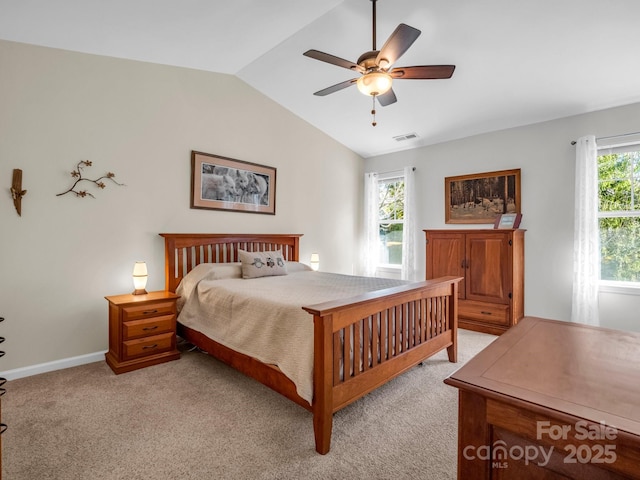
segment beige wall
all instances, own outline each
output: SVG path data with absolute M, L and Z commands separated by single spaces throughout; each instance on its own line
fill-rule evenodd
M 416 166 L 416 183 L 418 187 L 419 225 L 420 229 L 439 228 L 460 228 L 460 225 L 448 225 L 444 223 L 444 177 L 517 168 L 521 168 L 523 228 L 527 230 L 525 244 L 525 314 L 569 321 L 571 316 L 575 148 L 569 142 L 589 133 L 599 137 L 640 131 L 640 103 L 587 114 L 475 136 L 440 144 L 367 159 L 364 171 L 380 171 L 395 170 L 406 165 Z M 600 294 L 600 317 L 603 326 L 620 329 L 639 331 L 640 292 L 633 296 L 606 292 Z M 424 249 L 420 249 L 420 265 L 424 276 Z M 492 227 L 485 225 L 464 225 L 471 228 Z
M 0 201 L 0 315 L 7 319 L 0 326 L 0 335 L 8 338 L 1 348 L 8 353 L 0 361 L 0 372 L 107 350 L 107 303 L 103 296 L 131 292 L 131 271 L 135 260 L 146 260 L 150 272 L 148 290 L 164 288 L 162 232 L 233 232 L 304 233 L 301 245 L 302 261 L 313 251 L 320 252 L 323 269 L 351 274 L 358 243 L 362 190 L 363 159 L 233 76 L 62 51 L 0 41 L 0 180 L 4 186 Z M 189 209 L 191 149 L 277 167 L 276 216 Z M 93 166 L 85 169 L 85 176 L 93 179 L 111 170 L 125 187 L 108 184 L 104 191 L 85 186 L 96 198 L 55 197 L 72 185 L 71 171 L 80 160 L 92 160 Z M 22 217 L 17 216 L 9 192 L 13 168 L 23 169 L 23 186 L 29 191 L 23 200 Z

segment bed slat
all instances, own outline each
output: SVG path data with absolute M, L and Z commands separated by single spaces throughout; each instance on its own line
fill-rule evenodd
M 336 386 L 370 370 L 377 365 L 402 355 L 419 346 L 448 331 L 448 317 L 450 296 L 440 296 L 409 301 L 388 309 L 384 309 L 337 330 L 333 335 L 333 384 Z M 431 328 L 427 336 L 428 324 Z M 425 312 L 424 316 L 419 312 Z

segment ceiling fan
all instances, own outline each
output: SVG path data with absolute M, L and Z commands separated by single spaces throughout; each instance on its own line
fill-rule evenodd
M 376 0 L 372 0 L 372 28 L 373 46 L 372 50 L 364 53 L 359 57 L 356 63 L 313 49 L 307 51 L 302 55 L 360 73 L 360 77 L 347 80 L 318 91 L 313 95 L 324 96 L 345 89 L 355 83 L 360 92 L 373 97 L 373 107 L 372 111 L 373 119 L 372 125 L 375 126 L 375 98 L 383 107 L 395 103 L 397 99 L 392 87 L 393 79 L 447 79 L 451 77 L 455 69 L 455 65 L 433 65 L 425 66 L 393 67 L 394 63 L 404 54 L 420 35 L 421 31 L 405 24 L 401 23 L 389 37 L 380 51 L 376 49 Z

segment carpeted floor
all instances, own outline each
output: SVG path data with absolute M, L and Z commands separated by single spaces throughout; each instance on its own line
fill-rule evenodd
M 444 384 L 444 379 L 497 337 L 464 330 L 459 330 L 459 364 L 450 364 L 444 351 L 335 414 L 331 452 L 324 456 L 315 453 L 311 414 L 287 399 L 202 353 L 185 351 L 180 360 L 116 376 L 104 361 L 7 382 L 7 394 L 2 399 L 2 416 L 9 429 L 2 435 L 3 479 L 8 480 L 219 479 L 452 479 L 456 478 L 457 390 Z

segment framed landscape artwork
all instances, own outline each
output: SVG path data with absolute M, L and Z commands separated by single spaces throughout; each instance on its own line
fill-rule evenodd
M 497 218 L 504 214 L 521 214 L 520 183 L 520 169 L 507 170 L 450 177 L 445 177 L 445 224 L 494 224 Z
M 192 151 L 191 202 L 191 208 L 226 210 L 254 213 L 275 214 L 276 168 L 200 152 Z

